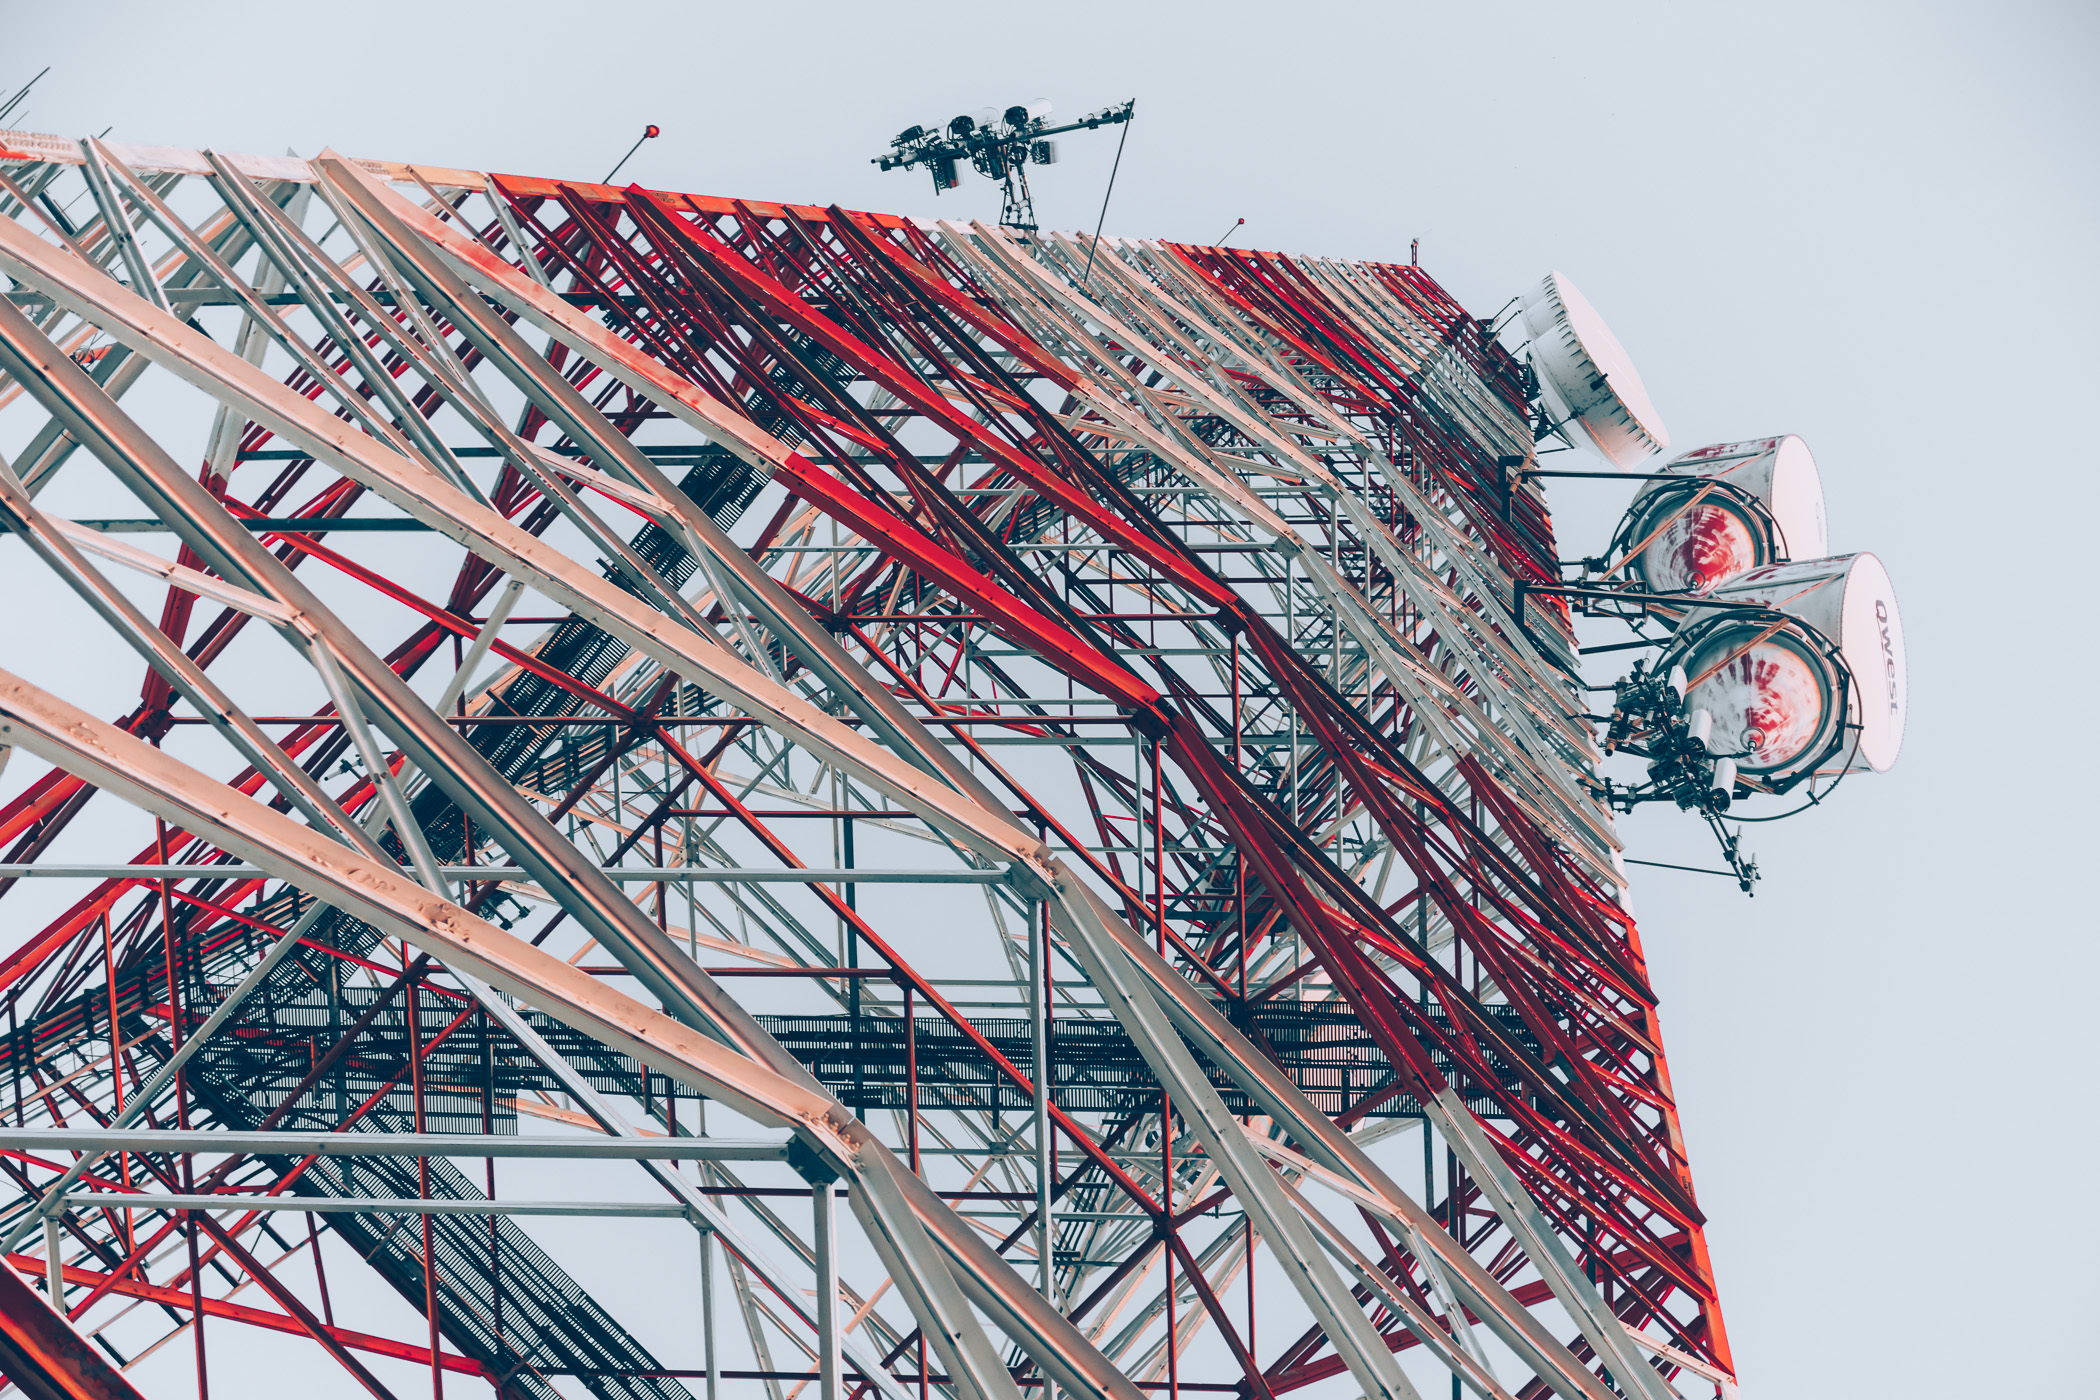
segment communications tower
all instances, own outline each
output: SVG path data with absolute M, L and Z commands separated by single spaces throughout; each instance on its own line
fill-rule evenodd
M 193 1355 L 200 1392 L 259 1328 L 311 1342 L 310 1386 L 348 1395 L 963 1397 L 1638 1396 L 1733 1394 L 1733 1364 L 1587 699 L 1534 434 L 1577 422 L 1537 365 L 1415 266 L 1056 234 L 345 157 L 261 157 L 0 133 L 0 561 L 23 645 L 0 657 L 0 883 L 2 1368 L 32 1394 L 122 1397 L 165 1346 Z M 535 1241 L 544 1215 L 641 1216 L 688 1261 L 659 1280 L 691 1326 L 659 1336 L 592 1293 L 605 1262 Z M 406 1329 L 344 1307 L 349 1274 L 378 1277 L 421 1319 Z M 519 1158 L 560 1159 L 570 1199 L 521 1199 Z

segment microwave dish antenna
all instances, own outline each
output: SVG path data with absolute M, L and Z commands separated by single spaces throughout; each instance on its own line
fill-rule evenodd
M 1873 554 L 1860 553 L 1755 569 L 1714 589 L 1710 601 L 1727 606 L 1699 614 L 1677 629 L 1650 670 L 1639 665 L 1614 687 L 1616 701 L 1602 745 L 1607 753 L 1626 752 L 1649 759 L 1648 782 L 1634 786 L 1606 785 L 1607 799 L 1623 810 L 1662 798 L 1717 814 L 1751 793 L 1782 794 L 1814 778 L 1834 779 L 1851 770 L 1889 771 L 1901 748 L 1907 703 L 1907 671 L 1900 615 L 1886 570 Z
M 1715 818 L 1752 794 L 1781 795 L 1815 779 L 1835 780 L 1851 770 L 1889 771 L 1901 748 L 1907 703 L 1907 673 L 1900 615 L 1886 570 L 1873 554 L 1860 553 L 1757 568 L 1712 590 L 1713 612 L 1702 612 L 1678 629 L 1650 670 L 1637 663 L 1631 675 L 1614 684 L 1615 706 L 1602 742 L 1606 754 L 1624 752 L 1649 760 L 1645 782 L 1634 785 L 1603 784 L 1602 796 L 1621 810 L 1664 799 Z
M 1814 457 L 1801 437 L 1787 435 L 1703 446 L 1675 457 L 1637 493 L 1612 541 L 1608 556 L 1625 560 L 1626 575 L 1650 593 L 1704 596 L 1721 583 L 1759 567 L 1824 556 L 1828 549 L 1823 490 Z
M 1558 272 L 1550 272 L 1523 306 L 1521 320 L 1530 339 L 1531 362 L 1554 427 L 1575 423 L 1607 460 L 1625 468 L 1669 447 L 1669 435 L 1631 359 L 1602 318 L 1571 281 Z
M 1900 614 L 1889 575 L 1877 556 L 1863 552 L 1754 569 L 1712 590 L 1714 600 L 1757 605 L 1791 621 L 1775 629 L 1752 622 L 1756 614 L 1733 613 L 1679 629 L 1664 659 L 1681 661 L 1692 680 L 1689 701 L 1713 711 L 1717 742 L 1744 750 L 1741 766 L 1782 790 L 1809 776 L 1830 776 L 1853 770 L 1890 771 L 1902 747 L 1907 710 L 1907 666 Z M 1835 659 L 1843 673 L 1840 686 L 1822 675 L 1807 654 L 1817 650 Z M 1822 736 L 1838 729 L 1834 744 Z

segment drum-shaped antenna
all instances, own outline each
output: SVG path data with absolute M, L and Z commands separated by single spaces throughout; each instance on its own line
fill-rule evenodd
M 1715 600 L 1759 605 L 1768 611 L 1703 615 L 1680 629 L 1658 666 L 1681 665 L 1689 681 L 1684 706 L 1712 713 L 1709 753 L 1734 758 L 1742 775 L 1780 792 L 1812 774 L 1832 775 L 1855 767 L 1887 772 L 1901 748 L 1907 704 L 1907 677 L 1900 617 L 1887 572 L 1873 554 L 1858 554 L 1761 567 L 1731 578 L 1711 591 Z
M 1562 274 L 1552 272 L 1524 306 L 1523 321 L 1531 340 L 1531 356 L 1547 405 L 1557 419 L 1576 422 L 1606 458 L 1621 466 L 1630 466 L 1668 446 L 1669 436 L 1629 357 L 1592 306 Z
M 1647 482 L 1635 498 L 1614 539 L 1612 554 L 1631 552 L 1625 571 L 1652 592 L 1702 595 L 1728 579 L 1762 566 L 1823 557 L 1827 549 L 1823 494 L 1814 458 L 1800 437 L 1788 435 L 1709 446 L 1678 455 L 1662 469 L 1665 479 Z

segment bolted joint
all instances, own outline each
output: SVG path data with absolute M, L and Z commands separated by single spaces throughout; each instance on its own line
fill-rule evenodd
M 1025 898 L 1040 903 L 1054 902 L 1058 897 L 1058 890 L 1047 875 L 1030 864 L 1016 862 L 1007 869 L 1006 883 Z M 1045 847 L 1041 854 L 1046 867 L 1054 857 Z
M 1164 738 L 1171 728 L 1171 719 L 1155 704 L 1132 708 L 1127 711 L 1132 726 L 1142 735 L 1156 742 Z
M 798 1135 L 789 1141 L 784 1160 L 799 1176 L 814 1187 L 822 1189 L 840 1180 L 840 1176 L 819 1153 Z

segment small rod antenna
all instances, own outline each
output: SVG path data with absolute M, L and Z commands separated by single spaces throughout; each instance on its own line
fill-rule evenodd
M 661 133 L 657 125 L 651 124 L 646 126 L 641 136 L 599 184 L 610 184 L 613 178 L 625 165 L 647 140 L 658 137 Z
M 1237 219 L 1232 227 L 1218 240 L 1214 246 L 1223 246 L 1247 221 L 1242 217 Z
M 0 104 L 0 121 L 7 120 L 26 99 L 36 84 L 52 70 L 49 64 L 26 83 L 3 104 Z
M 1089 285 L 1091 270 L 1109 203 L 1131 122 L 1126 121 L 1118 143 L 1118 147 L 1097 225 L 1097 230 L 1089 250 L 1089 256 L 1082 282 L 1083 289 Z M 1132 116 L 1134 121 L 1134 99 L 1131 104 Z

